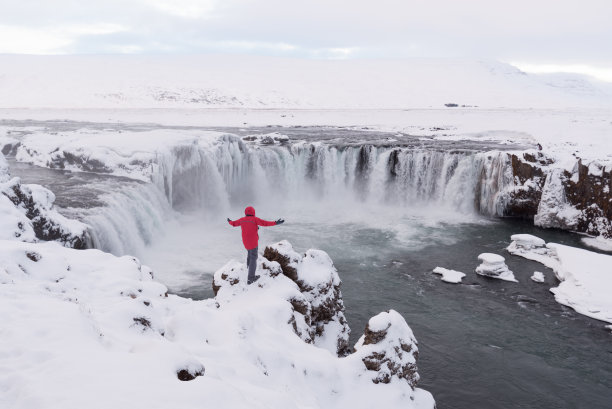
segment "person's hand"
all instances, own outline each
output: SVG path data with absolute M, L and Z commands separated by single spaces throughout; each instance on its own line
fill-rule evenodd
M 228 219 L 227 217 L 227 220 L 230 224 L 232 222 L 229 217 Z
M 284 221 L 283 219 L 280 219 L 276 220 L 276 225 L 279 225 L 285 222 Z

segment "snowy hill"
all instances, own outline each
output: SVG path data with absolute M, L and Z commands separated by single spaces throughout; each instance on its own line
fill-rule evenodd
M 0 56 L 0 108 L 280 108 L 341 109 L 363 108 L 380 109 L 444 108 L 446 104 L 485 108 L 554 108 L 611 106 L 612 89 L 581 76 L 563 75 L 548 76 L 528 75 L 510 65 L 491 61 L 433 60 L 399 60 L 395 61 L 363 60 L 332 61 L 326 60 L 303 60 L 248 56 Z

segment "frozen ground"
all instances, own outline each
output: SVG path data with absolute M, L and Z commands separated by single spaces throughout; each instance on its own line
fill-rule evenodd
M 374 384 L 371 378 L 378 373 L 368 371 L 363 361 L 371 351 L 387 353 L 387 359 L 393 359 L 393 345 L 407 342 L 416 348 L 410 329 L 399 314 L 394 314 L 386 344 L 360 346 L 360 352 L 341 359 L 326 349 L 305 342 L 296 335 L 289 321 L 296 313 L 290 302 L 302 296 L 297 285 L 282 274 L 275 276 L 259 267 L 260 283 L 247 288 L 244 283 L 245 265 L 236 262 L 218 272 L 220 276 L 228 272 L 231 265 L 238 267 L 240 284 L 220 290 L 217 299 L 195 301 L 167 294 L 167 288 L 153 279 L 151 270 L 132 257 L 118 257 L 96 250 L 71 250 L 52 242 L 39 244 L 0 240 L 0 309 L 3 319 L 0 341 L 0 406 L 15 409 L 46 408 L 67 409 L 89 407 L 117 408 L 132 407 L 136 401 L 138 407 L 225 408 L 277 407 L 298 408 L 370 408 L 377 405 L 387 407 L 434 408 L 434 401 L 430 394 L 391 374 L 390 383 Z M 338 276 L 327 255 L 320 251 L 310 250 L 312 261 L 300 267 L 306 277 Z M 321 301 L 316 296 L 311 300 L 312 308 Z M 414 359 L 406 354 L 400 363 Z M 326 284 L 317 282 L 315 288 Z

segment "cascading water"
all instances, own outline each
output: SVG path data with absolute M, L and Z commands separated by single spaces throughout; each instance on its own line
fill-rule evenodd
M 396 208 L 433 207 L 455 212 L 491 215 L 502 215 L 504 205 L 502 192 L 512 181 L 507 153 L 498 151 L 480 152 L 465 150 L 438 150 L 409 147 L 380 146 L 373 144 L 336 145 L 322 142 L 299 142 L 276 145 L 247 144 L 234 135 L 224 135 L 214 144 L 204 147 L 194 144 L 177 146 L 157 156 L 151 183 L 130 182 L 119 188 L 108 189 L 99 198 L 105 204 L 78 217 L 92 226 L 93 246 L 118 255 L 139 254 L 164 231 L 164 224 L 178 214 L 197 214 L 200 219 L 218 219 L 220 214 L 248 203 L 270 208 L 280 203 L 323 203 L 327 206 L 341 208 L 347 203 L 359 203 L 363 206 L 383 206 Z
M 208 213 L 228 209 L 231 203 L 282 201 L 292 200 L 341 201 L 349 199 L 353 201 L 400 206 L 423 204 L 445 207 L 464 212 L 479 212 L 486 215 L 502 215 L 503 205 L 499 192 L 512 181 L 507 153 L 498 152 L 448 151 L 391 147 L 378 147 L 373 145 L 339 146 L 302 142 L 284 146 L 248 145 L 236 138 L 225 137 L 215 148 L 205 150 L 183 149 L 175 151 L 174 156 L 164 161 L 155 183 L 163 188 L 174 209 L 205 209 Z

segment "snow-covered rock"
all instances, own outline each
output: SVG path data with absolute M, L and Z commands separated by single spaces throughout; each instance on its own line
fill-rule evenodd
M 530 278 L 532 281 L 540 283 L 543 283 L 545 280 L 544 274 L 541 272 L 536 271 L 533 274 Z
M 442 275 L 441 280 L 445 282 L 452 283 L 461 283 L 462 279 L 465 275 L 464 273 L 454 270 L 444 268 L 440 267 L 433 268 L 433 273 Z
M 436 405 L 430 393 L 414 387 L 416 351 L 412 332 L 398 313 L 387 319 L 376 319 L 369 324 L 374 332 L 387 328 L 385 337 L 380 343 L 358 347 L 358 352 L 343 358 L 315 344 L 303 342 L 288 323 L 296 313 L 288 298 L 302 296 L 297 284 L 284 275 L 276 262 L 262 262 L 258 272 L 265 273 L 264 264 L 273 271 L 263 275 L 256 285 L 246 286 L 243 282 L 222 284 L 215 299 L 195 301 L 168 294 L 165 286 L 155 281 L 151 270 L 132 257 L 118 257 L 95 250 L 76 250 L 63 247 L 56 242 L 34 243 L 0 240 L 0 313 L 2 320 L 0 343 L 0 403 L 8 408 L 74 409 L 94 406 L 103 408 L 144 407 L 174 406 L 187 409 L 208 406 L 219 408 L 285 407 L 290 408 L 369 408 L 373 407 L 431 409 Z M 392 378 L 405 374 L 407 382 L 392 382 L 387 385 L 375 384 L 363 359 L 369 351 L 386 353 L 383 366 L 400 369 Z M 239 279 L 244 272 L 238 263 L 230 263 L 222 271 L 233 271 Z
M 501 279 L 501 280 L 517 282 L 512 271 L 508 267 L 505 263 L 504 257 L 491 253 L 483 253 L 478 256 L 478 258 L 481 263 L 475 270 L 477 274 L 493 278 Z
M 285 240 L 265 247 L 263 255 L 258 258 L 256 274 L 262 277 L 257 283 L 261 287 L 273 285 L 277 288 L 282 285 L 285 299 L 292 305 L 293 315 L 288 321 L 295 331 L 305 342 L 323 347 L 340 356 L 348 354 L 350 329 L 344 315 L 344 305 L 340 288 L 341 281 L 333 264 L 327 253 L 320 250 L 308 250 L 303 256 L 294 251 L 290 243 Z M 245 288 L 247 273 L 246 264 L 230 262 L 216 272 L 213 281 L 213 289 L 218 300 L 231 300 L 235 294 Z M 283 274 L 283 279 L 269 280 Z
M 87 225 L 78 221 L 69 219 L 58 213 L 54 207 L 55 195 L 49 190 L 39 185 L 33 184 L 22 184 L 19 178 L 15 177 L 11 178 L 5 158 L 0 153 L 0 239 L 25 241 L 32 242 L 38 240 L 55 240 L 68 247 L 79 248 L 87 248 L 88 241 Z
M 539 262 L 552 269 L 560 283 L 558 287 L 550 288 L 557 302 L 570 307 L 582 314 L 607 322 L 612 322 L 612 273 L 612 256 L 606 255 L 555 243 L 549 243 L 544 247 L 537 247 L 530 249 L 520 248 L 514 240 L 508 248 L 510 253 Z
M 418 349 L 416 340 L 410 328 L 400 314 L 393 310 L 382 312 L 369 320 L 364 333 L 354 347 L 356 356 L 360 357 L 369 371 L 373 372 L 372 379 L 373 383 L 390 383 L 395 378 L 405 381 L 414 388 L 419 380 L 416 363 L 418 356 Z

